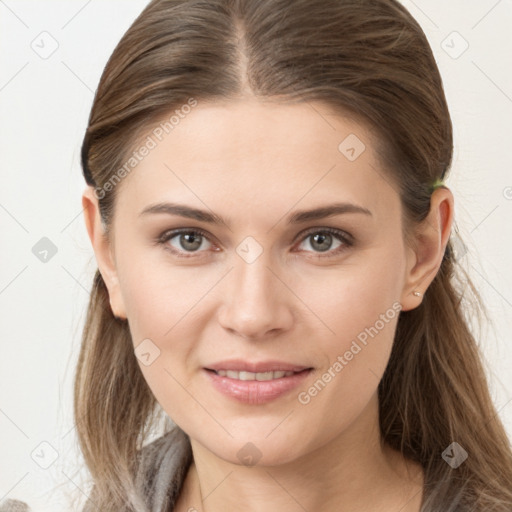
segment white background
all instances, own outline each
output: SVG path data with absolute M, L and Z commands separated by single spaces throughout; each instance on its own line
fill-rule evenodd
M 81 470 L 72 417 L 72 382 L 91 281 L 96 265 L 83 222 L 80 194 L 85 186 L 79 163 L 79 151 L 95 89 L 106 61 L 125 30 L 145 6 L 147 0 L 84 0 L 42 1 L 0 0 L 0 218 L 1 240 L 0 291 L 0 501 L 5 497 L 23 499 L 36 511 L 72 510 L 66 501 L 68 493 L 82 493 Z M 511 154 L 512 84 L 511 50 L 512 4 L 511 0 L 403 0 L 405 5 L 424 28 L 441 70 L 455 130 L 455 158 L 448 184 L 456 198 L 456 221 L 469 252 L 460 261 L 469 270 L 490 311 L 491 320 L 480 340 L 487 364 L 492 395 L 499 413 L 512 439 L 512 227 L 512 158 Z M 59 251 L 44 264 L 32 252 L 32 248 L 42 237 L 48 237 Z M 42 58 L 30 45 L 52 50 L 52 44 L 59 46 L 49 58 Z M 50 462 L 54 448 L 59 458 L 46 470 L 35 462 Z M 466 40 L 470 48 L 454 59 L 463 49 Z

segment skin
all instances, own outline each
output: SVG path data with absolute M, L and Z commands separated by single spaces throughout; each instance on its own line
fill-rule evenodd
M 111 238 L 104 238 L 94 191 L 90 186 L 83 193 L 86 225 L 115 315 L 127 319 L 135 347 L 148 337 L 161 353 L 148 367 L 138 362 L 144 376 L 163 409 L 191 438 L 194 461 L 187 475 L 176 511 L 181 512 L 238 510 L 259 511 L 366 511 L 419 512 L 422 495 L 423 471 L 380 441 L 377 388 L 388 361 L 399 315 L 388 321 L 321 391 L 306 404 L 298 401 L 298 393 L 309 389 L 350 347 L 353 340 L 398 302 L 405 311 L 417 307 L 423 299 L 412 292 L 426 290 L 440 266 L 453 221 L 454 201 L 449 188 L 438 188 L 432 195 L 430 216 L 417 228 L 414 247 L 406 245 L 402 231 L 400 198 L 389 177 L 385 175 L 374 152 L 371 134 L 364 126 L 334 113 L 321 103 L 271 104 L 248 98 L 224 103 L 199 103 L 162 142 L 157 145 L 118 186 Z M 268 403 L 259 405 L 242 404 L 217 392 L 205 377 L 202 368 L 229 357 L 257 361 L 276 359 L 315 368 L 304 385 Z M 139 215 L 148 205 L 168 200 L 213 212 L 230 221 L 228 227 L 166 214 Z M 295 225 L 285 222 L 289 214 L 342 200 L 370 209 L 371 215 L 348 213 Z M 208 235 L 195 252 L 179 235 L 159 246 L 154 240 L 167 230 L 180 228 L 203 229 Z M 336 238 L 315 244 L 313 235 L 330 226 L 351 234 L 356 242 L 334 255 L 343 242 Z M 355 161 L 349 161 L 337 148 L 349 134 L 356 134 L 367 148 Z M 254 262 L 248 264 L 235 250 L 250 235 L 264 250 Z M 250 441 L 262 454 L 256 465 L 244 465 L 236 453 Z M 180 258 L 164 248 L 167 244 L 189 258 Z

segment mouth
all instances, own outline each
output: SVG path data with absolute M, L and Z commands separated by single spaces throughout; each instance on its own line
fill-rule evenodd
M 299 366 L 281 362 L 250 363 L 238 360 L 219 363 L 203 369 L 205 375 L 210 384 L 219 392 L 226 397 L 232 400 L 250 405 L 261 405 L 285 396 L 289 396 L 292 390 L 304 384 L 310 374 L 315 370 L 311 367 Z
M 225 377 L 236 380 L 245 381 L 269 381 L 288 377 L 305 372 L 309 372 L 313 368 L 308 368 L 298 371 L 278 371 L 256 372 L 229 370 L 217 370 L 206 368 L 207 371 L 212 372 L 221 377 Z

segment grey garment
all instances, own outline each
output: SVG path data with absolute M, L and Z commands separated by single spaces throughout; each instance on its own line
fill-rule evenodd
M 153 512 L 172 512 L 179 496 L 185 477 L 192 462 L 192 453 L 189 436 L 176 426 L 167 433 L 144 447 L 141 452 L 141 462 L 136 479 L 136 484 L 144 498 L 148 511 Z
M 30 512 L 31 510 L 27 504 L 18 500 L 8 499 L 0 503 L 0 512 Z

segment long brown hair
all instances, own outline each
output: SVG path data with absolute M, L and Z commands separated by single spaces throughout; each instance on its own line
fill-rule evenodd
M 82 148 L 83 172 L 86 182 L 97 190 L 102 218 L 106 228 L 110 227 L 119 186 L 106 186 L 124 165 L 138 142 L 174 110 L 203 100 L 240 98 L 249 93 L 259 98 L 285 102 L 322 101 L 335 111 L 362 120 L 375 134 L 382 166 L 396 185 L 401 198 L 406 236 L 428 215 L 433 181 L 446 177 L 452 161 L 453 144 L 451 120 L 439 71 L 424 32 L 404 7 L 395 0 L 153 0 L 124 35 L 106 65 L 96 93 Z M 455 254 L 453 238 L 448 244 L 441 266 L 418 308 L 400 314 L 390 361 L 378 388 L 382 440 L 425 468 L 423 512 L 462 510 L 508 512 L 512 509 L 512 455 L 510 443 L 491 399 L 478 345 L 469 327 L 469 307 L 483 312 L 481 301 Z M 109 306 L 108 292 L 98 270 L 93 285 L 76 375 L 74 410 L 80 446 L 94 485 L 93 504 L 101 511 L 150 510 L 151 497 L 135 481 L 140 452 L 162 414 L 137 364 L 127 323 L 115 318 Z M 469 456 L 457 469 L 446 462 L 443 453 L 455 441 Z M 151 510 L 168 510 L 151 505 Z

